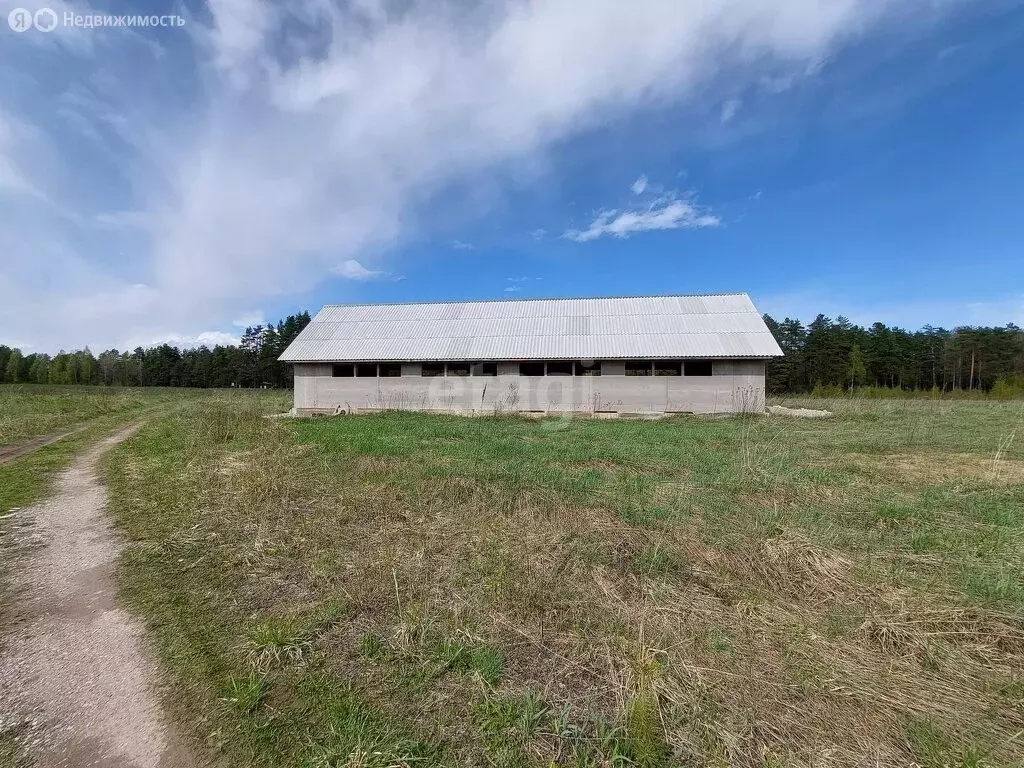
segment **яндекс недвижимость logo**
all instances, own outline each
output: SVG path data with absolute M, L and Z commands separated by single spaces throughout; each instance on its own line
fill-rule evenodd
M 58 25 L 58 17 L 56 12 L 49 8 L 42 8 L 33 13 L 25 8 L 14 8 L 8 15 L 8 23 L 11 29 L 17 32 L 24 32 L 34 28 L 43 32 L 50 32 Z
M 34 28 L 42 32 L 53 32 L 57 25 L 57 12 L 51 8 L 41 8 L 34 13 L 24 8 L 14 8 L 7 16 L 7 26 L 16 32 L 27 32 Z
M 15 8 L 8 13 L 8 25 L 14 31 L 20 33 L 35 29 L 45 33 L 53 31 L 61 21 L 64 27 L 82 28 L 141 27 L 183 27 L 186 19 L 179 15 L 142 15 L 78 14 L 66 10 L 61 18 L 53 9 L 44 7 L 34 12 L 23 8 Z

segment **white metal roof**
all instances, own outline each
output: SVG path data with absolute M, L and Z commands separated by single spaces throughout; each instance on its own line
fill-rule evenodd
M 337 361 L 426 361 L 671 358 L 766 358 L 783 354 L 747 294 L 737 294 L 451 302 L 348 305 L 329 305 L 320 310 L 281 356 L 282 361 L 322 362 Z

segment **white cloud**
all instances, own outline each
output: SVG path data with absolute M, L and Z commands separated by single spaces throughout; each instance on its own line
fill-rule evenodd
M 242 329 L 262 325 L 266 325 L 267 321 L 264 318 L 264 314 L 259 310 L 253 310 L 244 313 L 231 321 L 233 326 Z
M 542 228 L 537 228 L 530 233 L 531 237 L 535 240 L 539 241 L 545 237 L 547 233 L 546 229 Z
M 192 336 L 184 334 L 171 333 L 151 339 L 147 342 L 141 342 L 130 345 L 132 349 L 141 346 L 145 348 L 167 344 L 181 348 L 195 348 L 205 346 L 211 348 L 218 346 L 238 345 L 241 337 L 229 333 L 218 331 L 207 331 Z
M 645 208 L 630 210 L 602 210 L 585 230 L 569 229 L 563 234 L 564 238 L 578 242 L 589 242 L 604 236 L 611 236 L 625 238 L 640 232 L 659 230 L 692 229 L 714 227 L 721 223 L 719 218 L 703 209 L 690 200 L 678 199 L 673 196 L 662 196 Z
M 150 223 L 150 215 L 144 212 L 134 211 L 110 211 L 97 214 L 93 218 L 93 222 L 98 228 L 114 230 L 146 230 Z
M 475 246 L 471 243 L 466 242 L 459 240 L 454 240 L 451 244 L 451 248 L 458 250 L 475 250 Z
M 742 101 L 738 99 L 730 99 L 723 102 L 720 118 L 720 123 L 727 123 L 732 120 L 738 112 L 742 104 Z
M 641 176 L 629 187 L 632 193 L 639 197 L 649 190 L 652 194 L 644 196 L 651 201 L 644 206 L 625 209 L 605 209 L 597 212 L 596 217 L 586 229 L 569 228 L 561 236 L 576 242 L 588 242 L 607 236 L 626 238 L 640 232 L 659 230 L 694 229 L 720 226 L 721 219 L 695 203 L 696 196 L 692 192 L 682 196 L 676 191 L 664 192 L 662 185 L 652 185 L 646 176 Z
M 942 48 L 936 55 L 936 60 L 943 60 L 957 55 L 964 51 L 969 46 L 966 44 L 955 44 Z
M 0 344 L 9 347 L 13 349 L 16 348 L 23 352 L 27 352 L 32 349 L 34 345 L 26 341 L 4 337 L 0 337 Z
M 237 345 L 240 340 L 238 336 L 229 333 L 218 331 L 209 331 L 198 334 L 195 338 L 195 345 L 213 346 L 220 345 L 224 346 L 231 345 Z
M 24 167 L 0 147 L 0 253 L 0 284 L 34 300 L 0 303 L 0 327 L 41 347 L 123 342 L 128 327 L 153 339 L 170 327 L 187 339 L 224 326 L 254 304 L 302 295 L 334 272 L 354 281 L 388 277 L 360 263 L 405 242 L 431 235 L 426 207 L 453 184 L 472 185 L 497 170 L 521 167 L 596 125 L 606 126 L 641 108 L 685 101 L 727 70 L 754 84 L 767 72 L 808 69 L 885 18 L 921 23 L 935 0 L 740 0 L 683 4 L 654 0 L 592 0 L 583 9 L 576 0 L 508 0 L 472 7 L 455 3 L 303 0 L 281 5 L 251 0 L 208 0 L 209 12 L 193 15 L 179 37 L 160 36 L 175 62 L 136 54 L 141 35 L 93 30 L 70 36 L 46 52 L 71 73 L 81 61 L 96 111 L 70 103 L 95 129 L 70 158 L 56 135 L 46 136 L 50 162 Z M 684 199 L 665 199 L 645 209 L 603 212 L 577 239 L 716 224 L 719 220 Z M 0 74 L 18 74 L 39 104 L 9 100 L 22 111 L 17 117 L 37 131 L 56 131 L 46 101 L 62 93 L 32 75 L 41 37 L 32 42 L 7 37 L 0 52 Z M 39 192 L 32 216 L 6 202 L 17 187 Z M 133 215 L 96 214 L 94 194 L 115 189 L 103 209 L 116 211 L 129 200 Z M 93 222 L 87 234 L 59 228 L 70 220 Z M 72 217 L 50 209 L 42 198 L 58 199 Z M 83 304 L 91 308 L 87 318 L 64 310 Z M 142 279 L 150 286 L 145 296 L 128 288 Z M 104 296 L 120 297 L 99 312 Z
M 371 280 L 387 276 L 387 272 L 376 270 L 371 270 L 365 267 L 358 261 L 354 259 L 350 259 L 343 262 L 332 270 L 335 274 L 347 279 L 361 281 Z
M 25 195 L 42 198 L 41 193 L 27 181 L 23 174 L 17 169 L 10 158 L 0 155 L 0 192 L 5 192 Z
M 777 76 L 766 76 L 761 78 L 759 82 L 760 87 L 771 94 L 781 94 L 793 87 L 797 80 L 796 74 L 786 74 Z
M 1008 323 L 1012 323 L 1020 327 L 1024 327 L 1024 294 L 1000 299 L 984 301 L 970 301 L 966 303 L 964 323 L 972 325 L 991 326 L 1004 326 Z
M 526 284 L 531 281 L 538 281 L 543 278 L 537 277 L 521 276 L 519 277 L 507 277 L 505 282 L 510 283 L 504 289 L 505 292 L 521 292 Z
M 29 127 L 0 111 L 0 194 L 23 195 L 36 198 L 44 202 L 48 199 L 27 176 L 24 167 L 29 156 L 29 148 L 35 139 L 35 132 Z

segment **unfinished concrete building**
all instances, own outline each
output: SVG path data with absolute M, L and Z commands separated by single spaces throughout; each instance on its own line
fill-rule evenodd
M 294 364 L 294 406 L 300 414 L 406 409 L 482 414 L 516 412 L 540 414 L 645 415 L 681 413 L 726 413 L 764 409 L 766 359 L 783 354 L 747 294 L 721 294 L 349 305 L 325 305 L 280 357 Z

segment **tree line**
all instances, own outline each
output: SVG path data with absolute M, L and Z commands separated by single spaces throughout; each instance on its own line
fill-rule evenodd
M 63 351 L 53 356 L 43 353 L 25 355 L 18 349 L 0 345 L 0 382 L 135 386 L 185 387 L 209 388 L 214 387 L 292 387 L 292 366 L 278 361 L 279 356 L 310 320 L 310 314 L 304 311 L 272 324 L 247 327 L 238 345 L 219 345 L 214 347 L 180 348 L 166 344 L 129 351 L 107 350 L 96 356 L 88 348 L 72 352 Z
M 950 330 L 929 325 L 915 332 L 876 323 L 869 328 L 855 325 L 842 315 L 834 320 L 822 315 L 806 326 L 796 319 L 786 318 L 780 322 L 766 314 L 763 318 L 785 354 L 782 358 L 772 359 L 767 366 L 767 389 L 775 393 L 803 393 L 819 388 L 853 388 L 865 386 L 904 390 L 929 390 L 942 393 L 960 391 L 993 391 L 1003 394 L 1024 394 L 1024 331 L 1012 322 L 1003 327 L 958 327 Z
M 778 322 L 767 314 L 763 318 L 786 355 L 767 362 L 767 389 L 773 393 L 804 393 L 822 389 L 847 389 L 866 386 L 897 390 L 970 391 L 1024 394 L 1024 330 L 1011 323 L 1003 327 L 959 327 L 952 330 L 928 326 L 913 332 L 875 322 L 870 328 L 858 326 L 841 316 L 834 320 L 820 314 L 808 326 L 791 317 Z M 188 387 L 291 387 L 292 367 L 276 359 L 310 321 L 309 312 L 302 312 L 270 325 L 247 328 L 238 345 L 181 349 L 167 344 L 121 352 L 113 348 L 96 356 L 88 349 L 51 356 L 43 353 L 23 355 L 21 351 L 0 345 L 0 382 Z

